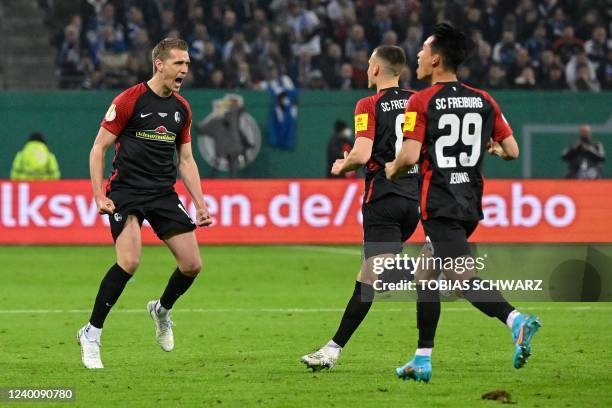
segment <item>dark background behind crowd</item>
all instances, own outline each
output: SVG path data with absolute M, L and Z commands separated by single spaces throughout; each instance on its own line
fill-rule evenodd
M 598 91 L 612 88 L 612 48 L 610 38 L 610 9 L 608 0 L 522 0 L 518 1 L 498 0 L 427 1 L 405 0 L 313 0 L 307 1 L 285 0 L 41 0 L 58 52 L 57 67 L 61 88 L 109 89 L 126 87 L 149 78 L 151 73 L 150 51 L 153 45 L 164 37 L 180 37 L 188 40 L 192 67 L 186 86 L 195 88 L 262 89 L 272 81 L 279 81 L 285 86 L 312 89 L 362 89 L 367 87 L 367 69 L 369 54 L 379 44 L 400 45 L 406 52 L 409 67 L 401 77 L 402 87 L 419 89 L 425 86 L 413 78 L 417 54 L 426 35 L 438 21 L 448 20 L 465 29 L 476 44 L 472 57 L 460 68 L 459 77 L 468 84 L 489 89 L 528 89 Z

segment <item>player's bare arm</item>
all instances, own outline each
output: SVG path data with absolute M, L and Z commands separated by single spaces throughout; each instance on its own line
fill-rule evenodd
M 94 197 L 97 206 L 100 214 L 111 214 L 115 211 L 115 206 L 112 200 L 105 195 L 103 184 L 103 179 L 105 159 L 105 154 L 108 148 L 115 143 L 117 136 L 102 127 L 101 127 L 95 140 L 89 156 L 90 174 Z
M 357 169 L 367 163 L 371 156 L 372 152 L 373 141 L 371 139 L 363 137 L 358 137 L 355 141 L 355 143 L 352 149 L 349 153 L 344 152 L 344 159 L 339 159 L 334 162 L 331 172 L 334 175 L 344 175 L 344 174 Z
M 203 195 L 200 182 L 199 172 L 192 154 L 191 142 L 187 142 L 179 145 L 179 164 L 178 169 L 184 184 L 192 198 L 196 209 L 196 225 L 203 227 L 209 226 L 213 223 L 207 206 L 203 199 Z
M 422 143 L 416 140 L 410 139 L 406 139 L 403 143 L 399 153 L 394 161 L 386 163 L 385 170 L 387 179 L 394 180 L 402 174 L 418 163 L 421 150 Z
M 500 142 L 492 141 L 491 139 L 488 148 L 488 153 L 499 157 L 503 159 L 508 161 L 517 159 L 519 155 L 519 149 L 518 144 L 516 140 L 513 136 L 509 136 Z

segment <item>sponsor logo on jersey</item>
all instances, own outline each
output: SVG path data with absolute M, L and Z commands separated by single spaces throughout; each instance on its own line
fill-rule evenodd
M 112 122 L 116 117 L 116 106 L 115 104 L 111 104 L 105 115 L 105 121 L 110 122 Z
M 363 113 L 361 114 L 355 115 L 355 131 L 357 132 L 362 131 L 366 131 L 368 128 L 368 115 L 367 113 Z
M 141 130 L 136 132 L 135 136 L 142 139 L 152 140 L 173 143 L 176 138 L 176 134 L 170 131 L 164 126 L 159 126 L 153 130 Z
M 417 113 L 418 112 L 411 111 L 405 113 L 405 118 L 403 128 L 403 132 L 410 132 L 414 131 L 416 123 Z

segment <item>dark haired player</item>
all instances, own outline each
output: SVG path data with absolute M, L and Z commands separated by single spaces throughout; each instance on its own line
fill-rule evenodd
M 471 258 L 470 248 L 467 241 L 483 217 L 481 202 L 483 190 L 482 163 L 484 150 L 505 160 L 512 160 L 518 158 L 519 150 L 511 129 L 493 98 L 487 92 L 465 85 L 457 80 L 456 71 L 466 56 L 469 46 L 465 35 L 446 22 L 436 26 L 432 35 L 426 39 L 418 56 L 417 78 L 428 82 L 433 86 L 415 94 L 410 100 L 405 113 L 404 135 L 406 139 L 396 160 L 385 165 L 388 179 L 394 179 L 419 162 L 421 191 L 420 202 L 422 222 L 426 234 L 431 243 L 423 248 L 424 255 L 445 259 Z M 537 317 L 520 313 L 513 308 L 497 290 L 483 291 L 473 269 L 460 273 L 451 268 L 440 271 L 416 270 L 417 285 L 417 317 L 419 333 L 418 347 L 414 359 L 395 371 L 400 378 L 428 382 L 431 377 L 431 353 L 440 312 L 439 293 L 419 285 L 434 278 L 442 271 L 450 281 L 462 280 L 469 284 L 461 295 L 482 312 L 507 324 L 512 332 L 515 344 L 514 368 L 522 368 L 530 354 L 532 337 L 540 326 Z
M 375 291 L 373 285 L 378 279 L 372 268 L 375 258 L 392 256 L 402 252 L 402 245 L 413 233 L 418 223 L 418 189 L 417 170 L 406 172 L 393 181 L 386 180 L 384 169 L 385 163 L 395 158 L 403 141 L 402 127 L 404 122 L 404 111 L 410 97 L 415 92 L 399 89 L 398 80 L 406 62 L 403 50 L 395 46 L 379 46 L 371 55 L 367 72 L 370 87 L 376 87 L 377 94 L 358 100 L 355 110 L 355 143 L 351 151 L 333 164 L 331 174 L 342 175 L 366 165 L 365 193 L 362 206 L 364 241 L 364 255 L 353 293 L 347 305 L 338 330 L 331 340 L 320 349 L 301 358 L 302 362 L 314 370 L 334 367 L 342 350 L 367 314 L 372 304 Z
M 189 104 L 178 93 L 188 71 L 189 59 L 186 42 L 179 39 L 164 39 L 152 50 L 153 76 L 148 82 L 139 84 L 124 91 L 114 99 L 103 120 L 90 154 L 90 173 L 95 200 L 100 213 L 108 214 L 116 251 L 116 262 L 102 279 L 89 321 L 77 334 L 82 354 L 82 362 L 86 368 L 103 368 L 100 356 L 100 339 L 105 319 L 139 265 L 141 253 L 141 225 L 146 218 L 160 239 L 169 247 L 178 264 L 160 299 L 149 302 L 148 311 L 155 323 L 157 341 L 163 350 L 172 351 L 174 343 L 170 310 L 178 298 L 188 290 L 201 268 L 200 253 L 194 230 L 198 226 L 207 226 L 212 223 L 207 207 L 203 200 L 198 170 L 192 155 L 190 130 L 192 115 Z M 196 208 L 196 221 L 192 221 L 174 190 L 177 167 L 174 162 L 175 152 L 178 157 L 178 170 Z M 115 143 L 114 171 L 103 188 L 103 179 L 105 151 Z

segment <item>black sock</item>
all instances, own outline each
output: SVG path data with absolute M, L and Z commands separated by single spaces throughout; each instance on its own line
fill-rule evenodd
M 123 270 L 116 262 L 108 271 L 102 280 L 97 295 L 89 322 L 92 326 L 102 329 L 105 320 L 113 305 L 115 304 L 132 275 Z
M 439 290 L 422 289 L 420 284 L 416 284 L 417 292 L 417 325 L 419 333 L 418 344 L 418 348 L 433 348 L 435 335 L 441 311 L 440 298 Z
M 502 323 L 506 324 L 507 317 L 514 309 L 505 299 L 501 293 L 497 289 L 485 290 L 481 288 L 477 291 L 474 287 L 474 281 L 481 279 L 477 277 L 470 279 L 470 289 L 463 292 L 463 296 L 469 301 L 478 309 L 490 317 L 497 317 Z
M 171 309 L 178 298 L 186 292 L 191 285 L 195 279 L 195 277 L 190 277 L 184 274 L 177 268 L 171 276 L 165 289 L 160 299 L 160 305 L 166 309 Z
M 332 340 L 341 347 L 344 347 L 352 335 L 366 316 L 372 304 L 374 296 L 374 290 L 372 285 L 356 281 L 354 291 L 347 305 L 338 329 Z

